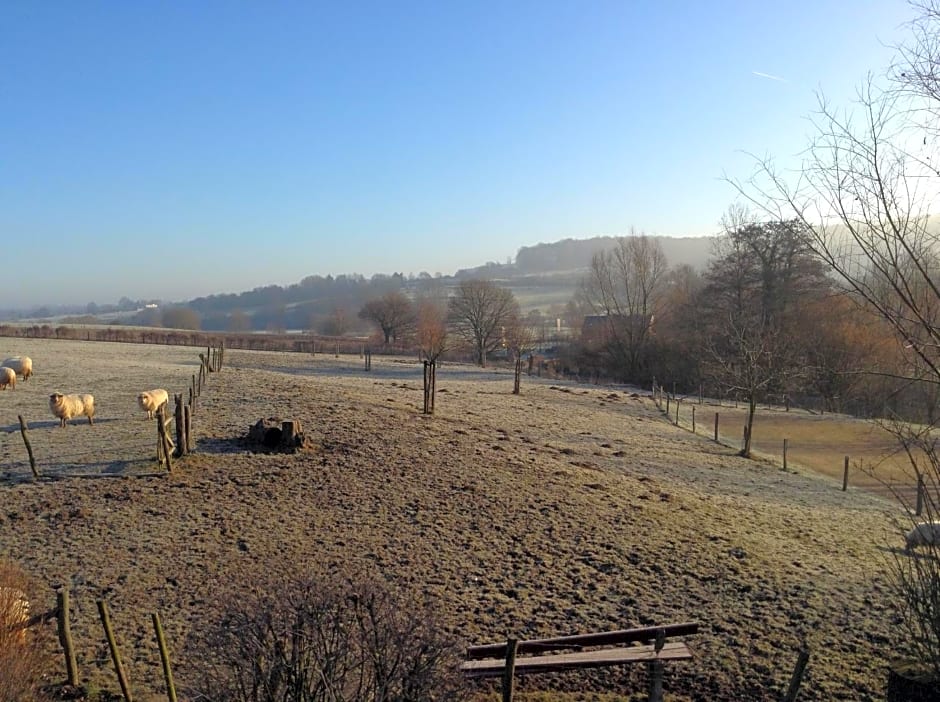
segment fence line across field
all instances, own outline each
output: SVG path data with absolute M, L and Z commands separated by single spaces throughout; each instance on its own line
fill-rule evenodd
M 175 409 L 172 415 L 168 414 L 168 401 L 162 404 L 154 414 L 157 432 L 156 460 L 166 468 L 167 472 L 172 472 L 172 458 L 180 458 L 193 451 L 195 444 L 193 438 L 193 420 L 197 407 L 197 401 L 203 390 L 210 374 L 220 372 L 224 361 L 224 346 L 214 347 L 209 346 L 205 353 L 199 353 L 200 363 L 198 374 L 193 374 L 191 386 L 187 388 L 189 398 L 185 402 L 183 393 L 173 394 Z M 27 453 L 31 472 L 34 480 L 42 478 L 42 471 L 33 449 L 33 441 L 30 437 L 28 422 L 22 415 L 18 415 L 20 431 Z M 169 427 L 171 423 L 175 425 L 175 442 L 173 441 Z M 152 446 L 149 440 L 140 444 L 142 451 L 147 446 Z
M 654 382 L 651 391 L 652 399 L 667 421 L 677 427 L 686 429 L 700 436 L 698 416 L 706 404 L 722 406 L 721 402 L 706 401 L 701 386 L 697 396 L 683 396 L 667 391 L 664 386 Z M 929 487 L 920 476 L 908 476 L 910 485 L 896 486 L 895 481 L 883 482 L 875 478 L 871 466 L 866 470 L 863 458 L 854 459 L 849 455 L 843 455 L 839 471 L 832 467 L 832 474 L 841 478 L 841 491 L 847 491 L 850 484 L 850 478 L 855 475 L 864 475 L 875 480 L 874 484 L 856 482 L 856 486 L 865 488 L 880 486 L 897 494 L 910 493 L 915 515 L 920 516 L 929 497 Z M 768 446 L 766 440 L 750 444 L 752 449 L 765 456 L 780 456 L 784 470 L 788 470 L 794 443 L 789 437 L 784 437 L 777 448 Z M 739 440 L 742 449 L 746 445 L 748 428 L 745 423 L 742 433 L 735 438 L 721 432 L 721 411 L 715 411 L 711 440 L 733 448 Z M 784 413 L 790 413 L 790 403 L 786 401 Z M 755 427 L 760 427 L 759 422 L 755 422 Z M 814 469 L 819 470 L 818 464 Z

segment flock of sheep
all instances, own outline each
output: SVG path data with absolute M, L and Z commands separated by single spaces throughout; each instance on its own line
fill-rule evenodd
M 21 644 L 25 642 L 26 628 L 29 615 L 29 602 L 25 593 L 17 588 L 0 586 L 0 642 L 6 641 L 5 637 L 9 631 L 13 632 L 13 642 Z M 94 424 L 95 406 L 95 397 L 91 394 L 65 394 L 55 392 L 49 395 L 49 406 L 53 415 L 60 420 L 60 426 L 64 427 L 72 418 L 86 416 L 90 425 Z M 33 360 L 27 356 L 16 356 L 4 359 L 0 367 L 0 390 L 10 389 L 15 390 L 18 375 L 25 383 L 33 374 Z M 139 407 L 147 413 L 148 419 L 153 419 L 160 407 L 168 403 L 168 392 L 164 389 L 154 389 L 140 392 L 137 397 Z
M 95 406 L 95 397 L 91 394 L 64 394 L 55 392 L 49 395 L 49 406 L 53 415 L 60 420 L 60 426 L 64 428 L 71 419 L 81 416 L 87 417 L 90 425 L 94 424 Z M 5 390 L 8 386 L 15 391 L 17 376 L 21 376 L 25 383 L 33 374 L 33 366 L 31 358 L 27 356 L 16 356 L 5 359 L 0 366 L 0 390 Z M 148 419 L 153 419 L 160 407 L 168 402 L 168 392 L 164 389 L 154 389 L 138 393 L 138 406 L 147 413 Z

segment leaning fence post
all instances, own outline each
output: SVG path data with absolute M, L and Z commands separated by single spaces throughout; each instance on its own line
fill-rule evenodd
M 172 460 L 171 456 L 172 452 L 170 439 L 167 432 L 166 425 L 167 421 L 166 414 L 166 402 L 158 409 L 157 416 L 158 444 L 158 456 L 162 453 L 163 461 L 168 472 L 172 472 Z
M 133 700 L 126 675 L 111 625 L 109 612 L 106 602 L 102 600 L 98 600 L 97 605 L 100 617 L 106 636 L 112 657 L 113 662 L 122 692 L 126 702 L 133 702 Z
M 797 695 L 809 658 L 809 652 L 805 649 L 801 649 L 798 655 L 797 661 L 788 690 L 784 698 L 784 702 L 795 702 Z
M 67 682 L 69 686 L 76 687 L 79 679 L 76 659 L 71 634 L 69 608 L 69 594 L 67 588 L 61 588 L 57 594 L 57 628 L 59 640 L 64 652 L 67 672 Z
M 36 464 L 32 448 L 27 432 L 28 427 L 22 415 L 18 415 L 21 433 L 28 455 L 33 476 L 38 479 L 40 476 L 36 466 Z
M 170 659 L 163 630 L 158 613 L 155 612 L 151 614 L 161 659 L 169 702 L 177 702 L 177 698 L 170 663 Z
M 515 662 L 518 643 L 517 639 L 511 638 L 507 640 L 505 667 L 503 675 L 502 686 L 502 702 L 512 702 L 514 691 L 514 680 Z

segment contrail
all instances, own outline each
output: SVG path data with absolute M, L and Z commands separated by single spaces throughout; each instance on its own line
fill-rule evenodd
M 766 73 L 757 71 L 752 71 L 752 74 L 759 77 L 765 78 L 776 81 L 783 82 L 789 82 L 784 78 L 780 77 Z

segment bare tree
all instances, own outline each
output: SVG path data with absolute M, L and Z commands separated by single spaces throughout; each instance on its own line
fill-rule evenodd
M 503 344 L 506 324 L 519 315 L 519 308 L 512 291 L 498 286 L 490 280 L 474 279 L 461 282 L 450 301 L 450 315 L 455 333 L 469 346 L 473 349 L 477 362 L 481 367 L 485 367 L 488 354 Z
M 384 337 L 384 342 L 387 346 L 391 341 L 397 342 L 414 325 L 414 310 L 411 300 L 403 293 L 399 291 L 390 291 L 379 298 L 367 301 L 358 314 L 360 318 L 371 322 L 378 326 Z
M 506 346 L 513 360 L 514 366 L 514 381 L 513 394 L 520 394 L 523 359 L 524 355 L 533 351 L 538 340 L 538 331 L 528 324 L 528 318 L 517 317 L 508 321 L 505 327 L 505 334 Z
M 629 237 L 618 237 L 615 248 L 594 255 L 588 277 L 582 282 L 580 297 L 596 315 L 602 315 L 605 319 L 604 336 L 612 361 L 623 369 L 622 374 L 629 380 L 638 381 L 642 356 L 651 336 L 652 325 L 664 290 L 663 284 L 667 271 L 667 261 L 659 243 L 642 234 L 631 233 Z
M 423 414 L 434 414 L 436 390 L 436 371 L 438 359 L 448 350 L 447 305 L 442 302 L 429 298 L 419 300 L 417 304 L 416 321 L 416 341 L 424 368 L 424 379 Z
M 349 330 L 350 322 L 345 308 L 341 306 L 335 306 L 327 317 L 321 322 L 321 331 L 324 335 L 331 336 L 342 336 Z
M 775 217 L 796 218 L 804 228 L 806 240 L 817 256 L 837 273 L 847 291 L 879 314 L 892 327 L 902 348 L 913 356 L 906 372 L 911 381 L 940 385 L 940 232 L 930 216 L 930 206 L 940 188 L 937 141 L 940 130 L 940 3 L 933 0 L 911 3 L 916 12 L 912 39 L 900 48 L 888 75 L 895 80 L 884 90 L 870 77 L 858 92 L 854 109 L 839 110 L 821 97 L 813 122 L 814 135 L 798 173 L 783 172 L 770 158 L 758 160 L 756 175 L 746 183 L 731 181 L 743 195 Z M 940 681 L 940 543 L 928 544 L 917 557 L 897 556 L 894 572 L 908 646 L 915 659 Z M 906 514 L 905 529 L 922 520 L 940 521 L 940 467 L 934 423 L 918 424 L 896 421 L 891 428 L 910 457 L 918 492 L 895 492 Z

